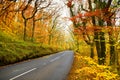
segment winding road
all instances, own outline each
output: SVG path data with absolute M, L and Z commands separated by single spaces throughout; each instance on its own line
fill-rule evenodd
M 22 62 L 8 66 L 4 67 L 0 69 L 0 80 L 65 80 L 70 69 L 73 61 L 73 51 L 62 51 L 64 52 L 59 52 L 59 53 L 47 56 L 40 58 L 35 59 Z

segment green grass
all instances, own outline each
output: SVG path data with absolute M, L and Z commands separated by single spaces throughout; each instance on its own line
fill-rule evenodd
M 14 39 L 10 36 L 9 36 L 6 34 L 2 32 L 0 32 L 0 66 L 1 66 L 14 63 L 29 59 L 40 57 L 47 55 L 49 55 L 60 51 L 60 49 L 57 49 L 52 47 L 48 45 L 42 44 L 44 45 L 41 45 L 37 43 L 26 42 L 15 39 Z

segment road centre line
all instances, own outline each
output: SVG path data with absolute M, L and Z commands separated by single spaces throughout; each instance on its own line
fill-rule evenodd
M 65 55 L 66 54 L 62 54 L 62 55 L 55 58 L 49 61 L 52 62 L 56 60 Z
M 43 65 L 46 65 L 48 63 L 43 63 Z
M 26 74 L 32 71 L 37 69 L 38 68 L 34 68 L 32 69 L 27 71 L 21 74 L 14 77 L 8 80 L 13 80 L 17 78 Z
M 14 80 L 19 77 L 24 75 L 32 71 L 37 69 L 38 68 L 34 68 L 32 69 L 27 71 L 14 77 L 8 80 Z M 55 58 L 49 61 L 52 62 L 56 60 L 65 55 L 66 54 L 62 54 L 62 55 Z M 42 64 L 44 65 L 48 64 L 46 63 Z
M 49 61 L 52 62 L 60 58 L 61 57 L 57 57 L 51 60 Z

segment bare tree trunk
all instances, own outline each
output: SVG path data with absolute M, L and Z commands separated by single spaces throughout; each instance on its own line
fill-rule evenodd
M 112 29 L 111 17 L 109 17 L 109 21 L 107 21 L 107 25 L 110 26 L 111 26 L 110 29 L 111 27 L 111 31 L 109 33 L 109 37 L 110 49 L 110 65 L 115 64 L 115 49 L 114 42 L 112 34 Z M 106 7 L 107 11 L 105 12 L 108 13 L 110 12 L 108 10 L 112 2 L 112 0 L 108 0 Z
M 98 32 L 94 32 L 94 36 L 95 34 L 94 38 L 96 47 L 98 58 L 98 63 L 101 64 L 102 64 L 101 57 L 102 59 L 101 55 L 101 51 L 100 42 L 98 35 L 99 37 Z
M 100 52 L 101 52 L 100 48 L 99 44 L 100 45 L 98 34 L 98 32 L 94 31 L 94 40 L 97 52 L 98 56 L 98 60 L 99 64 L 101 64 L 100 59 L 100 55 L 101 57 Z M 92 19 L 92 23 L 95 28 L 96 24 L 95 16 L 92 16 L 91 19 Z M 92 3 L 91 0 L 88 0 L 89 5 L 89 9 L 92 11 L 93 11 L 92 7 Z M 91 54 L 91 58 L 94 57 L 94 51 L 92 51 L 94 49 L 91 49 Z M 93 42 L 93 44 L 94 44 L 94 43 Z
M 32 30 L 32 34 L 31 41 L 34 42 L 34 38 L 35 28 L 35 22 L 33 17 L 33 19 Z
M 115 65 L 115 50 L 114 41 L 112 37 L 113 36 L 109 34 L 109 38 L 110 48 L 110 65 Z
M 51 45 L 52 35 L 50 33 L 49 36 L 48 44 Z
M 24 19 L 24 33 L 23 40 L 26 41 L 27 34 L 26 33 L 27 21 L 28 20 Z
M 100 30 L 99 34 L 100 32 L 100 41 L 101 53 L 100 52 L 101 56 L 100 60 L 103 65 L 104 65 L 106 56 L 105 51 L 106 53 L 106 48 L 105 37 L 105 33 Z M 100 19 L 98 19 L 99 25 L 101 28 L 105 26 L 103 26 L 104 22 L 104 21 Z
M 105 41 L 104 32 L 100 32 L 100 40 L 101 52 L 101 61 L 104 66 L 106 56 L 105 51 L 106 53 L 106 45 Z
M 116 64 L 117 67 L 117 71 L 120 76 L 120 66 L 119 68 L 120 64 L 119 59 L 120 55 L 118 50 L 116 50 L 116 62 L 117 66 Z
M 111 21 L 112 20 L 108 21 L 107 20 L 107 25 L 110 26 L 109 38 L 110 50 L 110 65 L 115 65 L 115 45 L 114 47 L 115 41 L 113 39 L 113 29 Z
M 93 41 L 90 45 L 91 52 L 90 57 L 93 58 L 94 58 L 94 44 Z

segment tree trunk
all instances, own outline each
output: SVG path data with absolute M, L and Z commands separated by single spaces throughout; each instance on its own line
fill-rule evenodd
M 94 43 L 91 43 L 90 46 L 91 52 L 90 57 L 93 58 L 94 58 Z
M 112 36 L 113 35 L 109 35 L 110 48 L 110 65 L 115 65 L 115 49 L 114 42 Z
M 105 41 L 104 32 L 100 32 L 100 40 L 101 52 L 101 61 L 104 66 L 106 56 L 105 51 L 106 53 L 106 46 Z
M 114 65 L 115 63 L 115 48 L 114 44 L 113 35 L 112 36 L 113 32 L 112 33 L 113 29 L 112 25 L 111 20 L 107 22 L 107 25 L 110 26 L 109 37 L 110 50 L 110 65 Z
M 100 59 L 102 64 L 104 65 L 106 56 L 105 51 L 106 53 L 106 48 L 105 37 L 105 33 L 101 31 L 101 29 L 100 30 L 100 41 L 101 53 L 101 58 Z M 99 25 L 102 29 L 102 27 L 105 27 L 103 26 L 104 22 L 104 21 L 100 19 L 98 19 Z
M 51 43 L 52 35 L 50 33 L 49 36 L 48 44 L 51 45 Z
M 100 44 L 101 46 L 100 41 L 100 40 L 98 36 L 99 36 L 99 33 L 97 32 L 93 33 L 95 34 L 94 38 L 96 47 L 98 58 L 98 62 L 101 66 L 102 62 L 101 58 L 102 59 L 101 53 L 101 49 Z
M 26 41 L 26 35 L 27 37 L 26 33 L 27 21 L 25 18 L 24 23 L 24 33 L 23 40 Z
M 120 51 L 116 50 L 116 57 L 117 69 L 118 74 L 120 75 L 120 64 L 119 59 L 120 61 L 119 57 L 120 59 L 120 54 L 119 53 Z
M 35 28 L 35 22 L 33 18 L 33 24 L 32 28 L 33 26 L 32 30 L 32 34 L 31 41 L 34 42 L 34 38 Z

